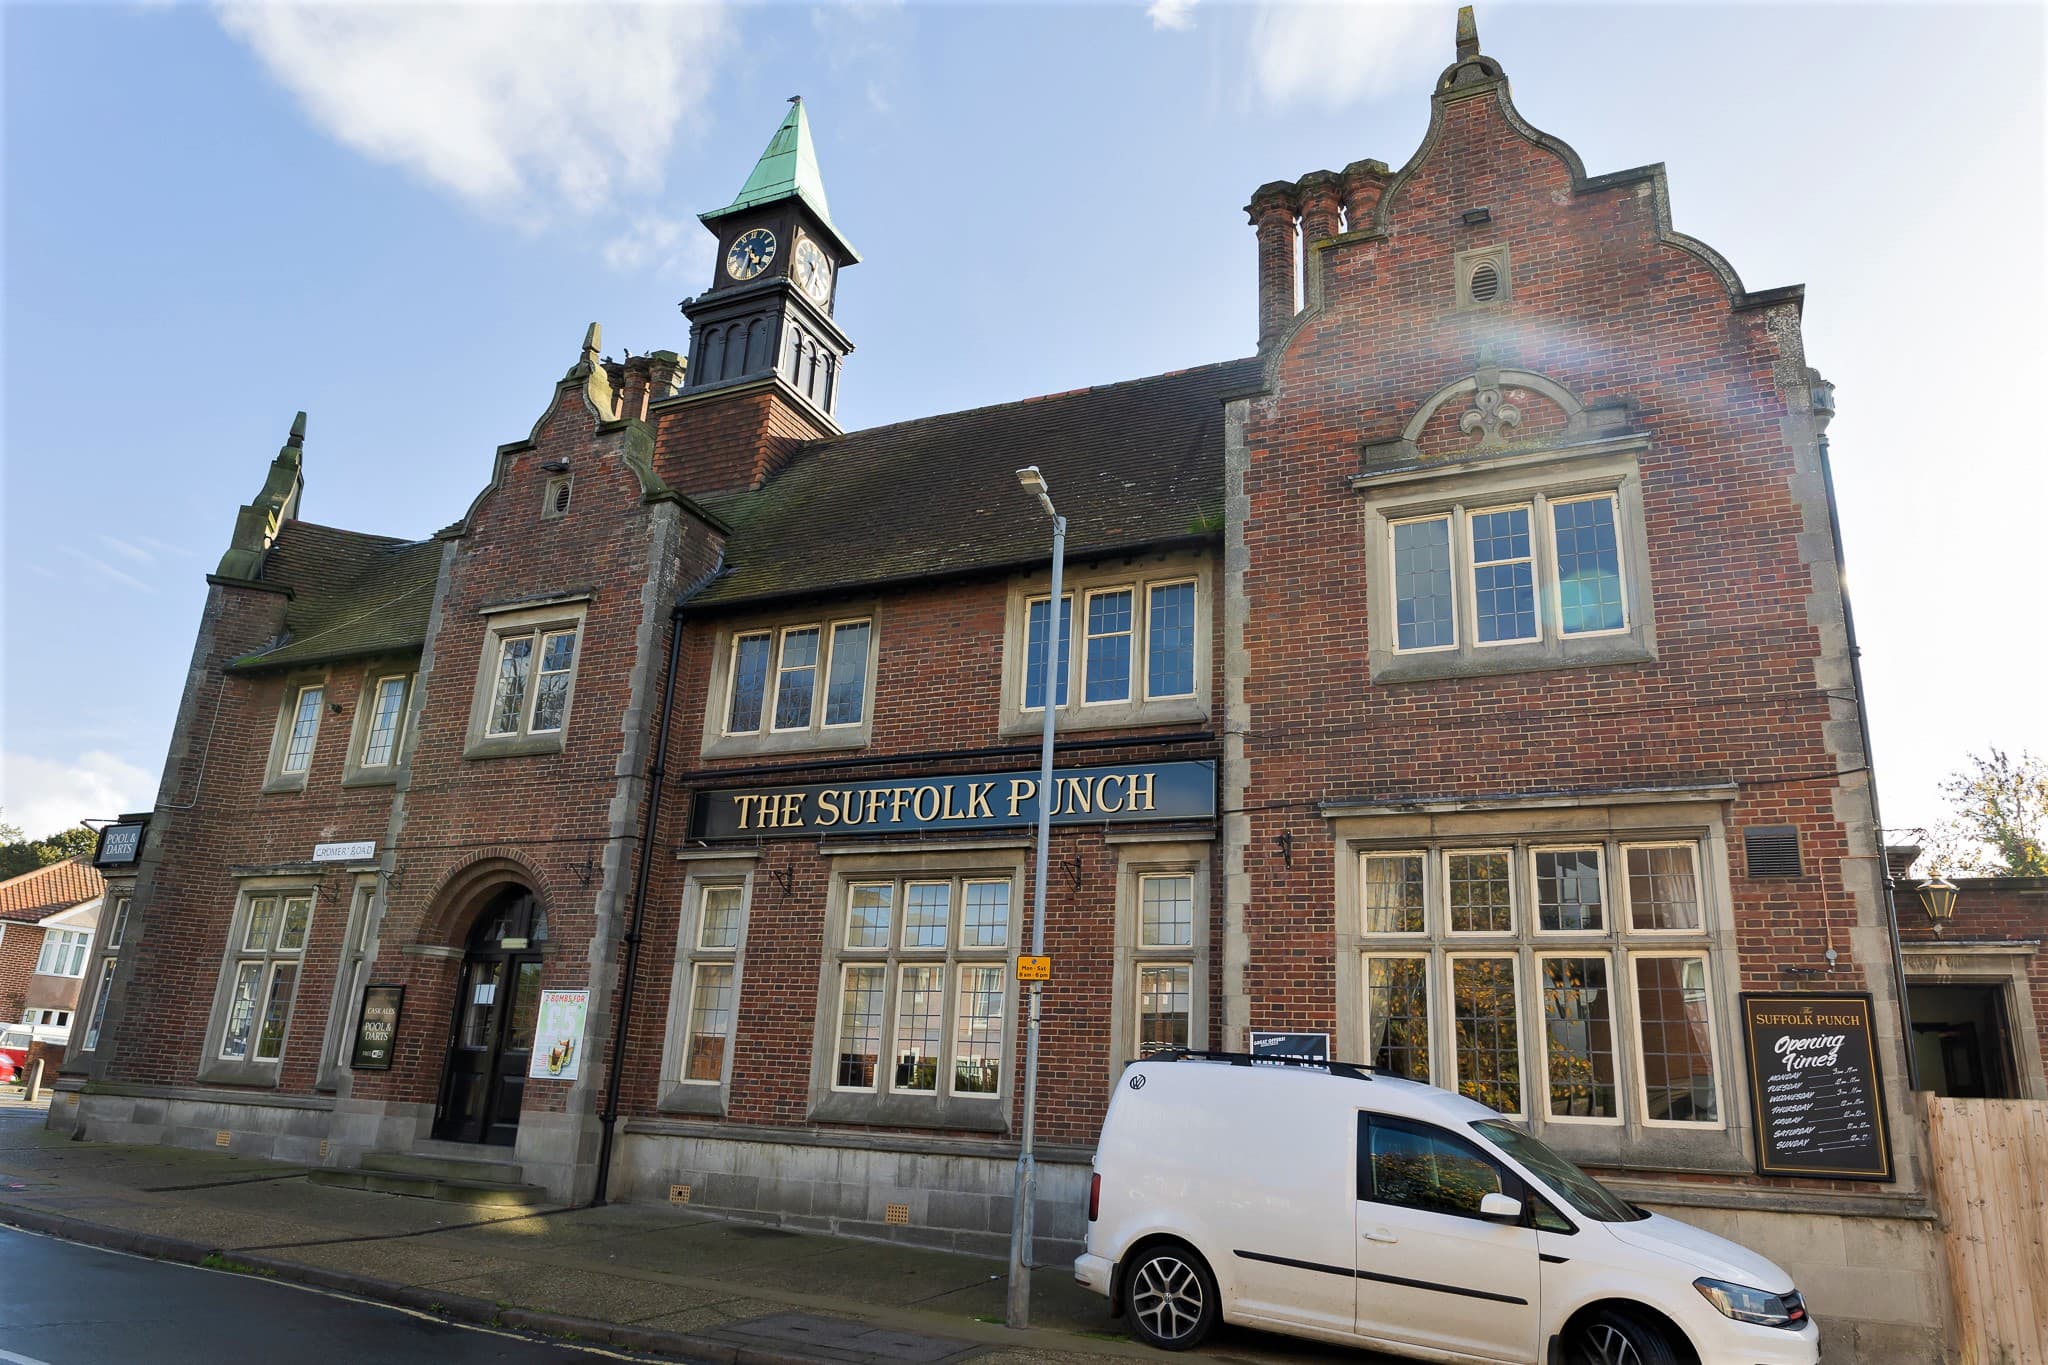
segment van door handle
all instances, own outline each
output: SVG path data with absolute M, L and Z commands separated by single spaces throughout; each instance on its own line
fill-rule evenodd
M 1391 1244 L 1397 1243 L 1398 1238 L 1386 1229 L 1380 1228 L 1361 1233 L 1362 1237 L 1366 1240 L 1378 1243 Z

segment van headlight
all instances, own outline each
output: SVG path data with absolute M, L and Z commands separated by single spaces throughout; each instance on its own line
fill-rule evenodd
M 1775 1294 L 1755 1288 L 1702 1277 L 1694 1282 L 1694 1287 L 1725 1316 L 1739 1322 L 1796 1330 L 1806 1319 L 1803 1302 L 1796 1290 L 1784 1295 Z

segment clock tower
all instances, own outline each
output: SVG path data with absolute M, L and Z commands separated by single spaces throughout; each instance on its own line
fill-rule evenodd
M 828 422 L 834 413 L 841 364 L 853 347 L 832 317 L 840 269 L 861 259 L 831 221 L 801 96 L 797 98 L 733 202 L 699 217 L 719 241 L 713 280 L 707 291 L 681 305 L 693 325 L 684 393 L 779 380 Z

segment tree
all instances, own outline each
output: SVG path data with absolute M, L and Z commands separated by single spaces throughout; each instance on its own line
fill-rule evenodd
M 0 878 L 10 878 L 64 860 L 90 854 L 96 849 L 97 835 L 85 826 L 77 826 L 42 839 L 27 839 L 18 827 L 0 824 Z
M 1930 831 L 1926 866 L 1940 875 L 2048 877 L 2048 759 L 2022 750 L 2016 757 L 1994 747 L 1984 755 L 1968 754 L 1968 765 L 1941 783 L 1953 815 Z

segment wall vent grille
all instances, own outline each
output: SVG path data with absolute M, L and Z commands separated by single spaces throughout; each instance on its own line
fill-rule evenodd
M 1797 828 L 1788 825 L 1750 828 L 1745 831 L 1746 874 L 1751 878 L 1795 878 L 1803 875 Z

